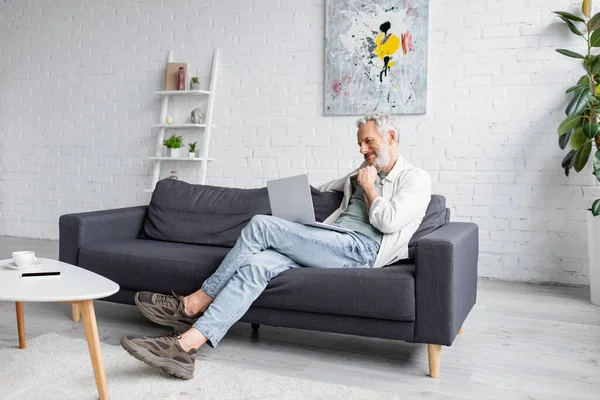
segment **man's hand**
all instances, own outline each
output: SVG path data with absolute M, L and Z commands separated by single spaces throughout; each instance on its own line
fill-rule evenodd
M 364 190 L 367 188 L 373 187 L 376 181 L 377 177 L 377 170 L 374 166 L 370 165 L 365 167 L 358 170 L 357 180 L 360 185 Z
M 364 198 L 366 205 L 368 214 L 370 211 L 370 207 L 373 202 L 379 195 L 375 189 L 375 184 L 377 177 L 377 170 L 374 166 L 370 165 L 365 167 L 358 170 L 357 180 L 359 184 L 362 188 L 364 193 Z

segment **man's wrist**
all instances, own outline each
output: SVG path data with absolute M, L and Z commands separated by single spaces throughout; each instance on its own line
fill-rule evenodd
M 373 183 L 366 183 L 362 185 L 361 186 L 364 192 L 367 192 L 375 189 L 375 187 Z

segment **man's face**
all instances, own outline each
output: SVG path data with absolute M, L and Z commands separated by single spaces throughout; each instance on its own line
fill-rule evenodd
M 390 146 L 384 138 L 378 132 L 374 121 L 367 121 L 358 131 L 357 136 L 361 154 L 363 154 L 365 161 L 374 166 L 379 170 L 386 167 L 389 163 L 391 158 L 390 151 Z

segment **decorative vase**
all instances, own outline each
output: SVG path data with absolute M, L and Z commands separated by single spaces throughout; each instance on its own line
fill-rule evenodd
M 600 240 L 600 216 L 593 216 L 590 210 L 586 210 L 587 216 L 588 240 L 589 279 L 590 285 L 590 297 L 591 303 L 600 306 L 600 248 L 598 244 Z
M 195 158 L 195 152 L 189 152 L 188 154 L 189 158 Z
M 173 158 L 179 158 L 180 156 L 180 149 L 178 148 L 171 148 L 170 151 L 170 157 Z
M 203 122 L 204 114 L 203 116 L 203 112 L 200 108 L 196 108 L 192 110 L 190 119 L 191 123 L 196 124 L 202 124 Z

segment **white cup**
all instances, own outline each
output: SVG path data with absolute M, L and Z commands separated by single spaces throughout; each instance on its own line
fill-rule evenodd
M 12 258 L 15 263 L 18 267 L 26 267 L 34 264 L 37 262 L 37 258 L 35 256 L 35 251 L 18 251 L 12 253 Z

